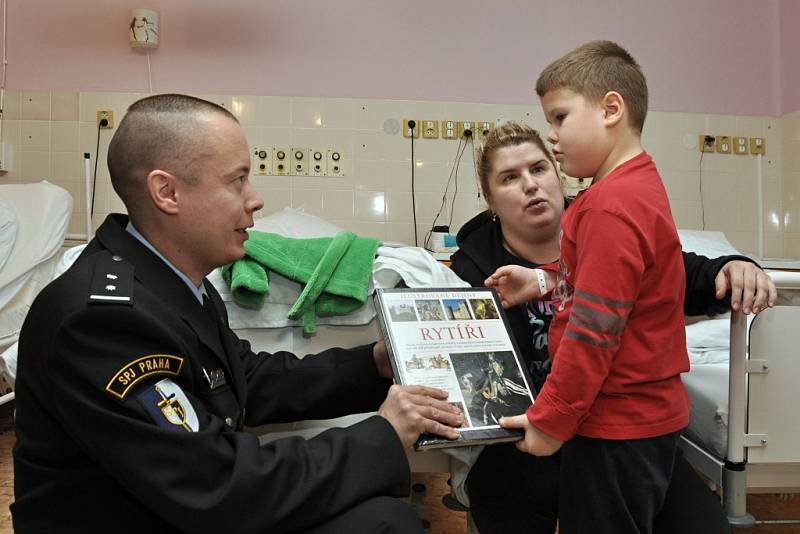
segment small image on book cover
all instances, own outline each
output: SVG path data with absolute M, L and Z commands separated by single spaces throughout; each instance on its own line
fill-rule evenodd
M 415 303 L 418 315 L 421 321 L 441 321 L 445 319 L 441 304 L 439 300 L 416 300 Z
M 519 352 L 509 332 L 508 323 L 495 292 L 487 288 L 453 288 L 409 289 L 377 289 L 375 303 L 397 383 L 434 387 L 448 392 L 448 402 L 460 408 L 467 422 L 459 429 L 460 438 L 454 441 L 431 435 L 423 435 L 416 445 L 417 450 L 519 440 L 523 435 L 521 431 L 504 429 L 498 425 L 501 417 L 523 414 L 534 401 L 530 378 L 519 357 Z
M 466 300 L 464 299 L 443 299 L 442 302 L 445 308 L 448 320 L 468 320 L 473 319 Z

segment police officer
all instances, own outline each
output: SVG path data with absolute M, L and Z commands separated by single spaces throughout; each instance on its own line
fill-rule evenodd
M 113 187 L 126 206 L 130 216 L 110 215 L 75 264 L 39 294 L 21 331 L 17 383 L 17 440 L 14 452 L 15 500 L 12 509 L 15 532 L 184 532 L 189 533 L 250 532 L 423 532 L 420 522 L 409 506 L 396 499 L 409 491 L 409 470 L 405 453 L 423 430 L 455 439 L 461 416 L 447 403 L 443 392 L 430 388 L 390 385 L 391 370 L 383 342 L 349 350 L 333 349 L 300 360 L 290 353 L 255 353 L 229 329 L 224 303 L 205 277 L 213 269 L 242 257 L 253 213 L 264 205 L 249 181 L 249 148 L 238 122 L 227 110 L 209 102 L 182 95 L 154 95 L 132 104 L 109 145 L 108 162 Z M 348 428 L 329 430 L 310 440 L 286 437 L 261 446 L 256 436 L 242 432 L 242 426 L 305 419 L 320 419 L 376 410 L 378 414 Z

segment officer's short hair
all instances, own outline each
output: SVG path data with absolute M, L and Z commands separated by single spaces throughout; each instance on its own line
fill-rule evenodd
M 192 96 L 176 94 L 159 94 L 140 99 L 131 105 L 120 122 L 108 148 L 107 162 L 113 187 L 130 212 L 142 198 L 145 178 L 152 170 L 159 169 L 172 173 L 191 183 L 197 180 L 191 168 L 192 161 L 202 140 L 203 131 L 199 119 L 203 114 L 220 114 L 238 123 L 237 119 L 226 109 L 214 103 Z

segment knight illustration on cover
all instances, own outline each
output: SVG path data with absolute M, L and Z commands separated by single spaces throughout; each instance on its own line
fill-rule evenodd
M 416 446 L 417 450 L 518 440 L 522 435 L 518 432 L 499 427 L 500 417 L 523 414 L 533 401 L 531 382 L 518 356 L 518 352 L 508 332 L 507 322 L 493 290 L 485 288 L 395 289 L 377 290 L 376 305 L 397 380 L 403 384 L 417 384 L 440 388 L 449 392 L 449 401 L 464 413 L 466 421 L 460 430 L 461 437 L 454 441 L 424 434 Z

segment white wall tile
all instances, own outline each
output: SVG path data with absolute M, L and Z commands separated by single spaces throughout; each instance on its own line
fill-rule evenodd
M 50 121 L 31 121 L 25 120 L 21 122 L 21 131 L 20 129 L 21 142 L 20 147 L 22 151 L 27 150 L 46 151 L 50 150 Z
M 20 155 L 21 173 L 21 179 L 25 182 L 37 182 L 42 180 L 46 180 L 50 178 L 50 153 L 47 151 L 21 151 Z
M 272 96 L 268 97 L 261 97 L 261 116 L 259 123 L 265 127 L 274 128 L 290 128 L 292 125 L 292 115 L 291 98 L 287 97 L 277 97 Z
M 367 221 L 384 222 L 386 217 L 385 193 L 372 191 L 355 191 L 354 196 L 354 218 L 359 221 Z
M 79 148 L 79 123 L 76 121 L 65 122 L 55 121 L 51 123 L 50 133 L 51 139 L 51 150 L 56 151 L 73 151 L 77 152 Z
M 80 111 L 79 120 L 82 122 L 88 122 L 94 124 L 96 129 L 97 119 L 97 110 L 108 110 L 113 109 L 113 93 L 91 92 L 80 92 Z M 116 122 L 120 119 L 115 117 Z
M 18 91 L 6 90 L 4 96 L 4 101 L 3 116 L 4 120 L 20 120 L 22 117 L 22 109 L 21 105 L 22 99 L 22 93 Z
M 321 217 L 326 217 L 323 208 L 323 191 L 319 190 L 305 189 L 299 189 L 293 188 L 292 191 L 291 206 L 296 209 L 300 209 L 304 211 Z
M 242 125 L 250 125 L 259 124 L 262 115 L 261 104 L 261 98 L 256 96 L 234 96 L 231 100 L 231 106 L 230 110 L 237 118 Z
M 52 91 L 51 96 L 51 120 L 56 121 L 79 121 L 79 92 Z
M 51 154 L 51 167 L 50 174 L 51 180 L 59 185 L 66 182 L 74 182 L 83 180 L 82 156 L 78 151 L 64 152 L 59 152 L 53 151 Z
M 22 95 L 22 120 L 50 120 L 50 91 L 25 91 Z
M 323 212 L 324 216 L 333 219 L 353 220 L 354 216 L 354 191 L 327 190 L 323 192 Z
M 351 180 L 355 190 L 380 191 L 386 191 L 386 175 L 385 164 L 381 161 L 359 160 L 353 160 L 351 167 Z
M 3 130 L 2 133 L 2 142 L 11 143 L 15 150 L 19 150 L 21 142 L 20 134 L 21 130 L 21 120 L 3 120 L 2 125 Z
M 320 128 L 353 129 L 355 125 L 353 101 L 348 99 L 337 99 L 315 98 L 296 97 L 291 99 L 292 109 L 292 125 L 296 128 Z

